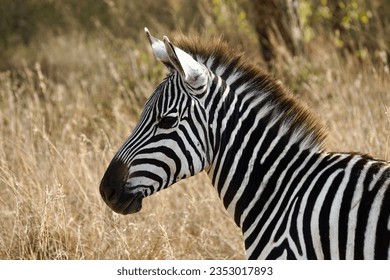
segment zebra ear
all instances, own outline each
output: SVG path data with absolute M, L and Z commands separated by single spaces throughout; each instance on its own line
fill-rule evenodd
M 174 67 L 179 73 L 186 83 L 190 85 L 193 89 L 197 89 L 202 88 L 206 85 L 207 81 L 207 70 L 205 66 L 198 62 L 190 55 L 179 48 L 174 46 L 169 40 L 168 37 L 164 36 L 163 39 L 166 51 L 167 54 L 171 63 Z
M 158 60 L 165 64 L 168 68 L 173 69 L 174 67 L 171 62 L 170 60 L 164 44 L 162 41 L 152 36 L 149 31 L 145 26 L 144 30 L 146 34 L 148 40 L 151 46 L 154 53 Z

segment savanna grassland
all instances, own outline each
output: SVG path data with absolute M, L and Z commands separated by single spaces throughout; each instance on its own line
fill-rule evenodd
M 326 11 L 326 1 L 300 1 L 299 17 L 302 21 L 304 52 L 292 54 L 286 45 L 273 43 L 275 54 L 271 62 L 264 62 L 247 0 L 231 1 L 103 1 L 95 6 L 94 1 L 0 1 L 0 259 L 244 259 L 243 239 L 240 232 L 224 209 L 206 174 L 198 174 L 144 200 L 143 209 L 135 215 L 121 216 L 112 212 L 101 199 L 98 188 L 102 176 L 115 152 L 134 128 L 145 101 L 165 75 L 166 70 L 154 58 L 143 32 L 144 25 L 156 36 L 170 35 L 172 42 L 178 34 L 209 36 L 223 36 L 225 40 L 245 53 L 249 59 L 266 67 L 322 120 L 328 131 L 327 148 L 333 151 L 356 151 L 386 160 L 390 160 L 390 88 L 389 39 L 384 34 L 389 34 L 390 5 L 371 0 L 372 6 L 358 6 L 366 1 L 343 1 L 347 4 L 342 24 L 358 44 L 347 44 L 345 37 L 339 35 L 333 24 L 322 24 L 333 18 Z M 314 7 L 325 10 L 315 18 Z

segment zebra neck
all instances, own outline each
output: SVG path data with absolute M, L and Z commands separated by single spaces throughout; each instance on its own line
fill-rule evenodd
M 208 107 L 213 109 L 209 110 L 210 114 L 212 139 L 211 144 L 214 148 L 214 156 L 208 173 L 226 208 L 233 217 L 237 225 L 243 229 L 244 213 L 249 204 L 254 204 L 272 191 L 272 187 L 276 184 L 277 178 L 272 176 L 276 170 L 280 172 L 294 159 L 303 153 L 314 154 L 319 151 L 319 146 L 313 145 L 312 140 L 307 137 L 308 133 L 303 133 L 305 127 L 300 128 L 291 126 L 286 114 L 270 96 L 273 93 L 261 92 L 244 92 L 239 89 L 234 90 L 227 84 L 220 81 L 219 102 L 214 102 Z

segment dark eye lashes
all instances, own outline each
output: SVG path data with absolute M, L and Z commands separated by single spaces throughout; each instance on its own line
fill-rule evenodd
M 177 117 L 171 116 L 163 116 L 159 121 L 157 125 L 159 128 L 168 129 L 174 127 L 177 122 Z

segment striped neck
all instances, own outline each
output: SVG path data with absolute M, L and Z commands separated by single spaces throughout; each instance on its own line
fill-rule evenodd
M 281 162 L 285 165 L 292 159 L 302 153 L 316 153 L 321 151 L 322 143 L 319 132 L 310 120 L 307 112 L 276 83 L 272 84 L 270 79 L 266 74 L 263 81 L 256 81 L 260 84 L 268 85 L 260 88 L 253 80 L 245 83 L 238 83 L 241 76 L 236 72 L 235 76 L 224 79 L 215 75 L 209 92 L 209 96 L 205 97 L 205 107 L 209 118 L 210 144 L 213 148 L 213 159 L 208 173 L 226 208 L 233 218 L 238 226 L 243 227 L 243 214 L 248 205 L 260 199 L 269 184 L 270 178 L 274 170 Z
M 219 40 L 201 40 L 195 37 L 194 39 L 182 38 L 178 41 L 178 46 L 208 68 L 211 74 L 209 90 L 202 97 L 205 113 L 208 117 L 208 136 L 211 149 L 210 164 L 208 173 L 226 208 L 232 215 L 238 226 L 242 226 L 242 214 L 245 208 L 256 196 L 260 196 L 263 188 L 267 185 L 267 175 L 275 167 L 275 162 L 282 158 L 293 158 L 295 153 L 315 153 L 322 150 L 322 145 L 325 135 L 322 126 L 312 114 L 278 82 L 257 66 L 245 59 L 243 55 Z M 246 194 L 242 195 L 245 190 L 251 190 Z

